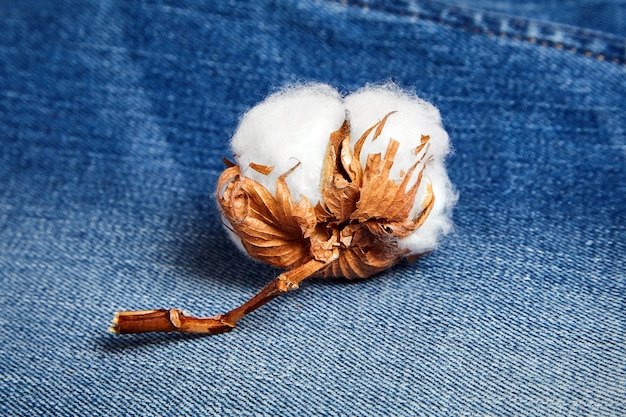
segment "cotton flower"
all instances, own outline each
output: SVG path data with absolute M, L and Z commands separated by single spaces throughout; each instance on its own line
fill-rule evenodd
M 403 258 L 413 258 L 436 249 L 439 238 L 451 229 L 450 212 L 457 198 L 445 169 L 444 160 L 450 149 L 448 136 L 443 128 L 438 110 L 430 104 L 392 84 L 366 87 L 344 97 L 331 87 L 319 83 L 289 87 L 270 96 L 243 116 L 231 142 L 235 163 L 225 159 L 227 166 L 218 181 L 217 198 L 225 226 L 234 242 L 252 258 L 287 270 L 246 303 L 223 315 L 207 318 L 189 317 L 177 309 L 117 313 L 112 330 L 118 334 L 151 331 L 177 331 L 214 334 L 231 330 L 243 316 L 284 292 L 297 288 L 300 282 L 310 276 L 342 276 L 350 279 L 365 278 L 389 268 Z

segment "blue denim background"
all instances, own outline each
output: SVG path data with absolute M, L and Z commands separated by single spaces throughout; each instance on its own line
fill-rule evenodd
M 175 416 L 185 415 L 302 416 L 624 415 L 626 408 L 626 34 L 623 1 L 540 2 L 463 1 L 466 8 L 431 1 L 380 1 L 264 0 L 252 2 L 172 1 L 0 1 L 0 415 L 108 415 Z M 349 92 L 369 82 L 392 79 L 439 106 L 456 150 L 448 169 L 460 193 L 453 232 L 433 254 L 361 282 L 313 280 L 244 319 L 233 333 L 212 337 L 169 335 L 114 336 L 105 331 L 115 310 L 180 306 L 200 316 L 227 311 L 253 294 L 279 271 L 247 260 L 230 243 L 219 223 L 213 191 L 240 114 L 276 88 L 293 81 L 324 81 Z M 585 15 L 591 8 L 606 18 Z

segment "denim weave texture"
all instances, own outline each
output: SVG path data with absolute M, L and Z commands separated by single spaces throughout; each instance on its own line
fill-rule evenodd
M 458 3 L 414 0 L 103 1 L 0 1 L 0 416 L 201 416 L 626 416 L 626 31 L 623 1 L 560 2 L 465 0 Z M 392 80 L 438 106 L 455 149 L 447 167 L 460 196 L 454 215 L 455 229 L 433 253 L 362 281 L 311 279 L 242 320 L 234 332 L 209 337 L 163 334 L 116 336 L 106 331 L 114 311 L 178 307 L 201 317 L 225 312 L 245 301 L 280 272 L 243 256 L 229 241 L 220 222 L 214 194 L 224 157 L 231 157 L 228 142 L 242 113 L 281 86 L 295 82 L 322 81 L 348 93 L 368 83 Z

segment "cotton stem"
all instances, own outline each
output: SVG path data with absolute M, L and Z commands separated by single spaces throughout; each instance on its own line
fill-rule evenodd
M 203 334 L 217 334 L 227 332 L 233 329 L 241 318 L 282 294 L 290 290 L 297 289 L 300 282 L 314 274 L 329 263 L 313 259 L 297 268 L 283 273 L 264 287 L 260 292 L 243 304 L 227 313 L 212 317 L 206 317 L 200 318 L 187 315 L 178 309 L 166 309 L 116 312 L 113 323 L 109 330 L 117 334 L 127 334 L 153 332 L 177 332 Z

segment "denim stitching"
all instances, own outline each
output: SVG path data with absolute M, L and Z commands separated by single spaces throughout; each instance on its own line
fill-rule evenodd
M 469 9 L 424 1 L 420 1 L 417 6 L 406 0 L 396 0 L 382 4 L 369 0 L 330 0 L 331 2 L 364 10 L 371 10 L 390 13 L 409 18 L 433 22 L 445 26 L 473 33 L 512 39 L 555 49 L 567 51 L 587 57 L 616 64 L 626 65 L 626 39 L 612 35 L 550 22 L 531 21 L 526 19 L 511 17 L 492 12 L 474 11 L 474 17 Z M 557 41 L 542 37 L 529 35 L 528 31 L 547 32 L 555 36 L 565 36 L 567 41 Z M 601 50 L 594 50 L 587 45 L 599 40 L 606 45 Z M 411 6 L 418 7 L 419 11 L 411 11 Z M 486 17 L 486 22 L 482 21 L 482 17 Z M 481 22 L 476 22 L 479 15 Z M 496 28 L 496 22 L 501 28 Z

